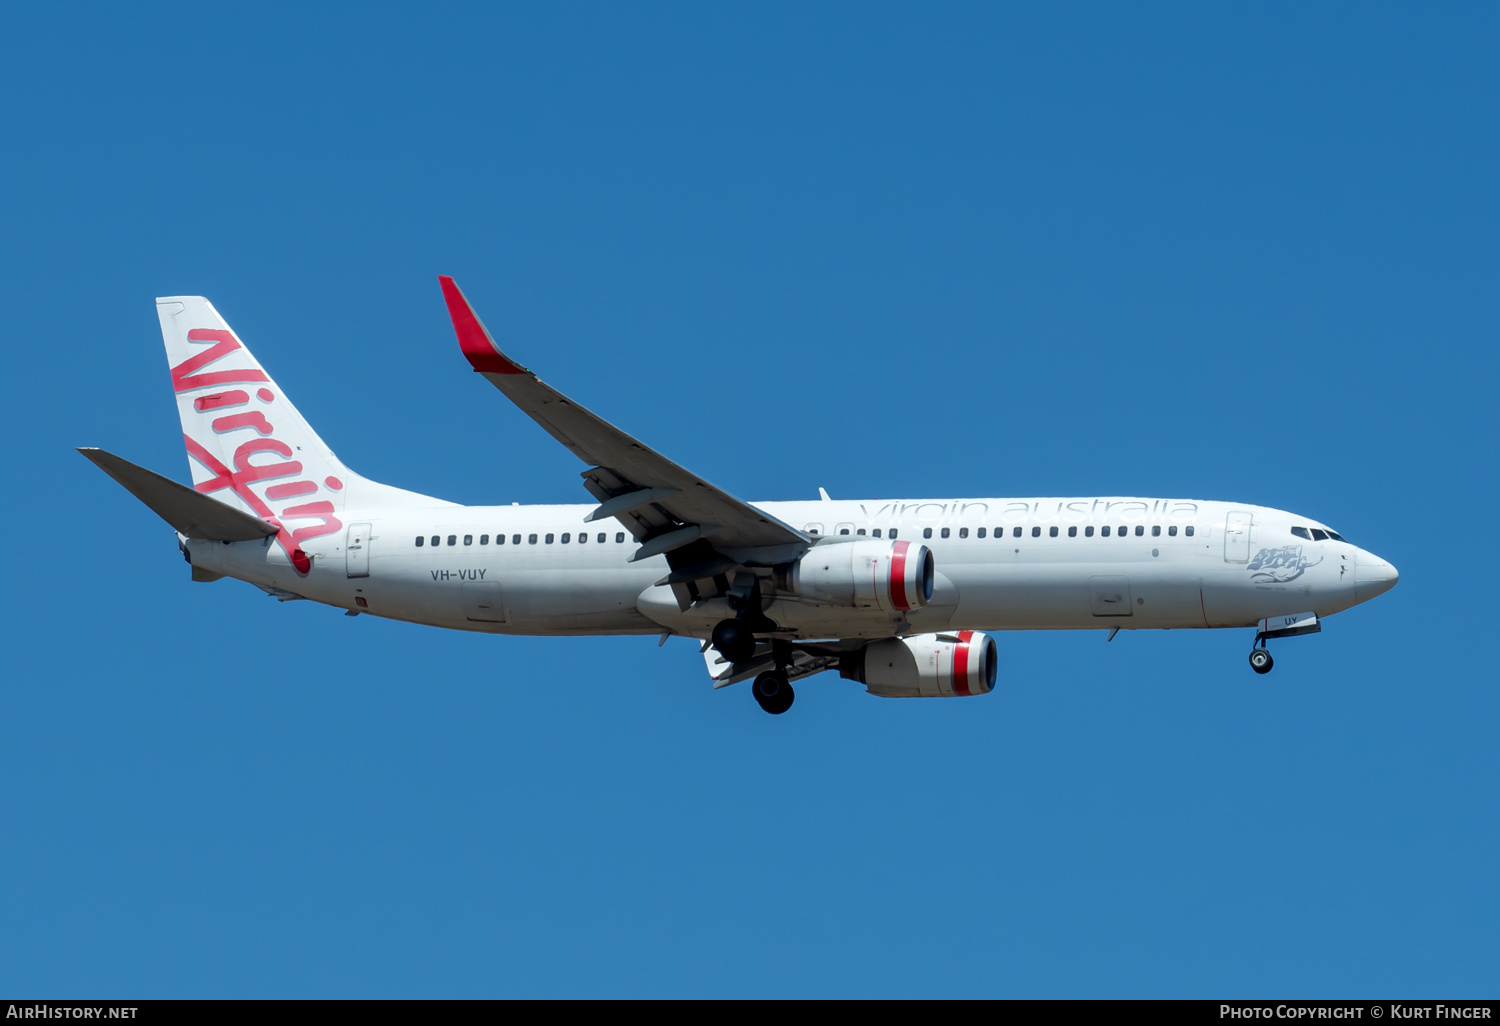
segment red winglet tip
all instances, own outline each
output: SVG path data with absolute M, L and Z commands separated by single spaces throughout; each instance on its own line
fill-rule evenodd
M 455 331 L 462 351 L 476 372 L 507 374 L 520 374 L 526 371 L 509 360 L 499 351 L 451 276 L 439 275 L 439 280 Z

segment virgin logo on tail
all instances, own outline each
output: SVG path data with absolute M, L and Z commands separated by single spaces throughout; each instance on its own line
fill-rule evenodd
M 279 528 L 276 539 L 300 573 L 307 574 L 312 563 L 301 548 L 302 541 L 340 531 L 343 526 L 331 501 L 316 501 L 287 506 L 276 515 L 267 503 L 316 494 L 322 486 L 334 492 L 343 489 L 343 482 L 330 475 L 320 484 L 308 479 L 264 485 L 262 493 L 256 493 L 261 481 L 299 477 L 304 469 L 301 462 L 292 459 L 293 448 L 274 437 L 275 427 L 260 409 L 241 409 L 250 405 L 252 395 L 244 389 L 232 389 L 196 398 L 192 406 L 200 417 L 209 418 L 206 426 L 218 435 L 240 430 L 253 430 L 257 435 L 234 449 L 232 470 L 185 432 L 183 437 L 188 454 L 215 477 L 194 487 L 206 495 L 228 488 L 263 519 Z M 215 343 L 170 369 L 175 393 L 230 384 L 261 384 L 254 394 L 257 401 L 269 408 L 277 399 L 264 372 L 254 367 L 203 372 L 203 368 L 244 347 L 229 330 L 195 328 L 186 333 L 189 341 Z M 274 453 L 284 461 L 254 465 L 250 457 L 261 452 Z M 288 531 L 283 520 L 317 519 L 318 523 Z

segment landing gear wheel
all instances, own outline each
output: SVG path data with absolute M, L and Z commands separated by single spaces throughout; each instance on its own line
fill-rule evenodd
M 790 708 L 795 698 L 794 690 L 788 681 L 779 673 L 768 671 L 756 677 L 752 686 L 752 692 L 756 700 L 765 711 L 774 715 L 782 714 Z
M 1274 665 L 1273 660 L 1268 650 L 1264 648 L 1254 648 L 1249 656 L 1249 663 L 1258 674 L 1264 674 L 1270 672 Z
M 712 634 L 712 644 L 723 657 L 733 663 L 740 663 L 749 660 L 755 653 L 755 637 L 739 620 L 727 619 L 718 623 L 714 628 Z

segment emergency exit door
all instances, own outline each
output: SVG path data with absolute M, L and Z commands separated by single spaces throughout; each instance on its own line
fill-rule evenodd
M 348 578 L 368 577 L 369 570 L 370 524 L 351 524 L 348 529 L 346 539 L 346 570 Z
M 1237 563 L 1246 563 L 1250 557 L 1250 531 L 1252 523 L 1252 514 L 1248 512 L 1229 512 L 1226 519 L 1224 558 L 1226 562 Z

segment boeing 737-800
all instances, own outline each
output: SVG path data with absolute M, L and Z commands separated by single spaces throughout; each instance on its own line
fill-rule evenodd
M 283 600 L 308 599 L 360 614 L 486 633 L 544 635 L 639 634 L 681 635 L 699 640 L 715 688 L 750 679 L 754 697 L 767 712 L 784 713 L 794 699 L 791 681 L 829 669 L 887 697 L 972 696 L 994 689 L 998 662 L 993 631 L 1020 630 L 1229 628 L 1255 628 L 1250 663 L 1261 674 L 1272 669 L 1266 640 L 1319 632 L 1322 619 L 1379 595 L 1397 583 L 1396 569 L 1312 518 L 1260 506 L 1197 500 L 1119 497 L 923 499 L 866 502 L 821 500 L 747 503 L 731 496 L 560 394 L 502 352 L 451 278 L 439 278 L 461 351 L 472 367 L 584 463 L 583 484 L 595 501 L 586 505 L 464 506 L 371 481 L 344 467 L 205 298 L 181 296 L 156 300 L 194 484 L 190 488 L 99 449 L 79 450 L 174 527 L 194 581 L 240 578 Z

